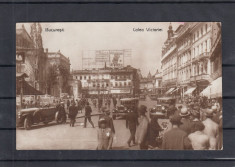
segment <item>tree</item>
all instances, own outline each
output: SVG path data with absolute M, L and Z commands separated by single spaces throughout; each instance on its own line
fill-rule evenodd
M 59 74 L 58 73 L 58 69 L 56 65 L 51 65 L 50 67 L 49 65 L 47 76 L 47 86 L 48 94 L 51 94 L 52 93 L 51 90 L 53 87 L 53 86 L 57 84 L 58 82 L 57 78 Z

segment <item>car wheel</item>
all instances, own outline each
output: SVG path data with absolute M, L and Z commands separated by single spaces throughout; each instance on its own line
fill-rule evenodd
M 27 131 L 28 130 L 31 128 L 32 124 L 32 122 L 30 118 L 28 117 L 26 117 L 24 121 L 24 127 Z
M 56 112 L 55 119 L 58 124 L 64 123 L 63 122 L 63 118 L 61 114 L 59 113 L 61 112 Z

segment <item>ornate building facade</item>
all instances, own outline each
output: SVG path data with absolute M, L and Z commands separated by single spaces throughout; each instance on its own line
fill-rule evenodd
M 201 22 L 193 23 L 189 22 L 179 26 L 174 32 L 171 25 L 169 27 L 168 34 L 168 38 L 164 44 L 162 51 L 162 61 L 161 59 L 163 75 L 162 78 L 163 86 L 168 93 L 174 92 L 178 92 L 183 97 L 185 93 L 188 94 L 198 94 L 205 88 L 217 77 L 221 76 L 222 66 L 221 59 L 222 61 L 221 52 L 221 32 L 220 24 L 216 22 Z M 216 72 L 220 74 L 212 74 Z M 215 78 L 214 75 L 218 75 Z

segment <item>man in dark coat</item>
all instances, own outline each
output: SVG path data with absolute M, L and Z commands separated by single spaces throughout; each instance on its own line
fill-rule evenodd
M 133 109 L 135 108 L 131 108 L 130 110 L 129 108 L 129 111 L 126 117 L 126 127 L 129 128 L 130 132 L 130 136 L 127 142 L 127 143 L 130 148 L 130 145 L 132 140 L 134 145 L 137 143 L 135 143 L 135 139 L 136 129 L 138 125 L 138 115 L 136 110 Z
M 75 103 L 71 103 L 73 104 L 69 107 L 69 111 L 70 125 L 72 127 L 74 127 L 75 122 L 77 114 L 78 114 L 77 107 L 76 109 Z
M 176 115 L 173 115 L 170 120 L 172 124 L 172 129 L 166 132 L 163 137 L 162 149 L 167 150 L 182 150 L 189 149 L 191 148 L 191 144 L 187 136 L 187 133 L 180 129 L 179 126 L 181 123 L 181 117 Z
M 192 123 L 190 119 L 190 113 L 186 107 L 184 107 L 183 109 L 182 107 L 180 114 L 179 114 L 182 119 L 181 120 L 182 124 L 178 127 L 187 133 L 188 134 L 192 133 L 191 132 L 192 127 Z
M 149 127 L 149 131 L 148 135 L 150 136 L 148 136 L 149 144 L 148 142 L 149 147 L 156 148 L 154 147 L 159 147 L 160 143 L 158 143 L 156 139 L 157 139 L 158 136 L 159 138 L 159 132 L 163 130 L 159 124 L 158 122 L 158 118 L 157 116 L 153 116 L 150 122 Z
M 93 128 L 95 128 L 93 123 L 91 119 L 91 116 L 92 110 L 89 104 L 89 102 L 87 102 L 85 108 L 85 115 L 84 124 L 84 128 L 86 128 L 87 120 L 88 120 L 90 124 L 91 124 Z

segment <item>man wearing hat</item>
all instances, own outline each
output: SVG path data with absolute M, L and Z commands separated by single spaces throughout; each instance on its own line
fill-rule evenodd
M 95 128 L 93 123 L 91 119 L 91 116 L 92 110 L 89 104 L 89 102 L 87 102 L 85 108 L 85 115 L 84 124 L 84 128 L 86 128 L 87 120 L 88 120 L 90 124 L 91 124 L 93 128 Z
M 139 109 L 140 118 L 139 119 L 139 124 L 137 128 L 136 135 L 137 142 L 139 145 L 140 149 L 148 149 L 148 140 L 147 135 L 148 137 L 148 132 L 149 120 L 146 115 L 145 115 L 147 111 L 147 107 L 145 105 L 141 105 Z
M 130 132 L 130 136 L 127 142 L 127 143 L 130 148 L 131 141 L 133 141 L 134 146 L 136 144 L 135 141 L 136 128 L 138 125 L 138 115 L 136 109 L 135 111 L 135 107 L 130 107 L 132 108 L 128 109 L 128 113 L 126 117 L 126 127 L 129 128 Z
M 110 112 L 106 107 L 102 107 L 101 109 L 102 113 L 103 114 L 99 116 L 99 120 L 100 118 L 104 118 L 106 121 L 106 125 L 108 129 L 109 127 L 112 131 L 114 135 L 115 134 L 115 130 L 113 122 L 113 120 L 110 116 Z M 99 122 L 98 125 L 100 128 Z
M 72 127 L 74 127 L 75 122 L 76 118 L 78 112 L 76 108 L 75 103 L 72 102 L 70 108 L 69 106 L 69 111 L 70 125 Z
M 205 128 L 203 131 L 209 138 L 209 143 L 210 145 L 209 149 L 211 150 L 215 150 L 217 145 L 217 140 L 219 133 L 219 127 L 217 123 L 212 120 L 213 114 L 213 110 L 209 108 L 207 108 L 205 114 L 206 114 L 206 118 L 202 123 L 204 124 Z
M 189 118 L 190 118 L 190 113 L 186 107 L 184 107 L 183 109 L 182 107 L 180 114 L 179 114 L 182 119 L 181 120 L 182 124 L 178 127 L 187 133 L 187 134 L 191 133 L 191 128 L 192 124 Z
M 106 118 L 100 118 L 98 123 L 99 123 L 100 126 L 97 133 L 98 139 L 98 143 L 97 150 L 110 150 L 112 145 L 113 139 L 113 134 L 111 129 L 107 127 L 107 123 L 105 119 Z
M 179 128 L 179 124 L 180 126 L 182 124 L 181 119 L 181 117 L 177 115 L 173 115 L 170 119 L 170 121 L 172 124 L 172 129 L 171 129 L 164 134 L 163 138 L 162 149 L 167 150 L 182 150 L 189 149 L 191 148 L 191 144 L 187 136 L 187 133 Z
M 191 112 L 191 119 L 192 117 L 191 122 L 191 132 L 194 131 L 193 128 L 195 123 L 196 123 L 200 122 L 201 124 L 200 117 L 200 110 L 199 106 L 194 106 L 193 110 Z

